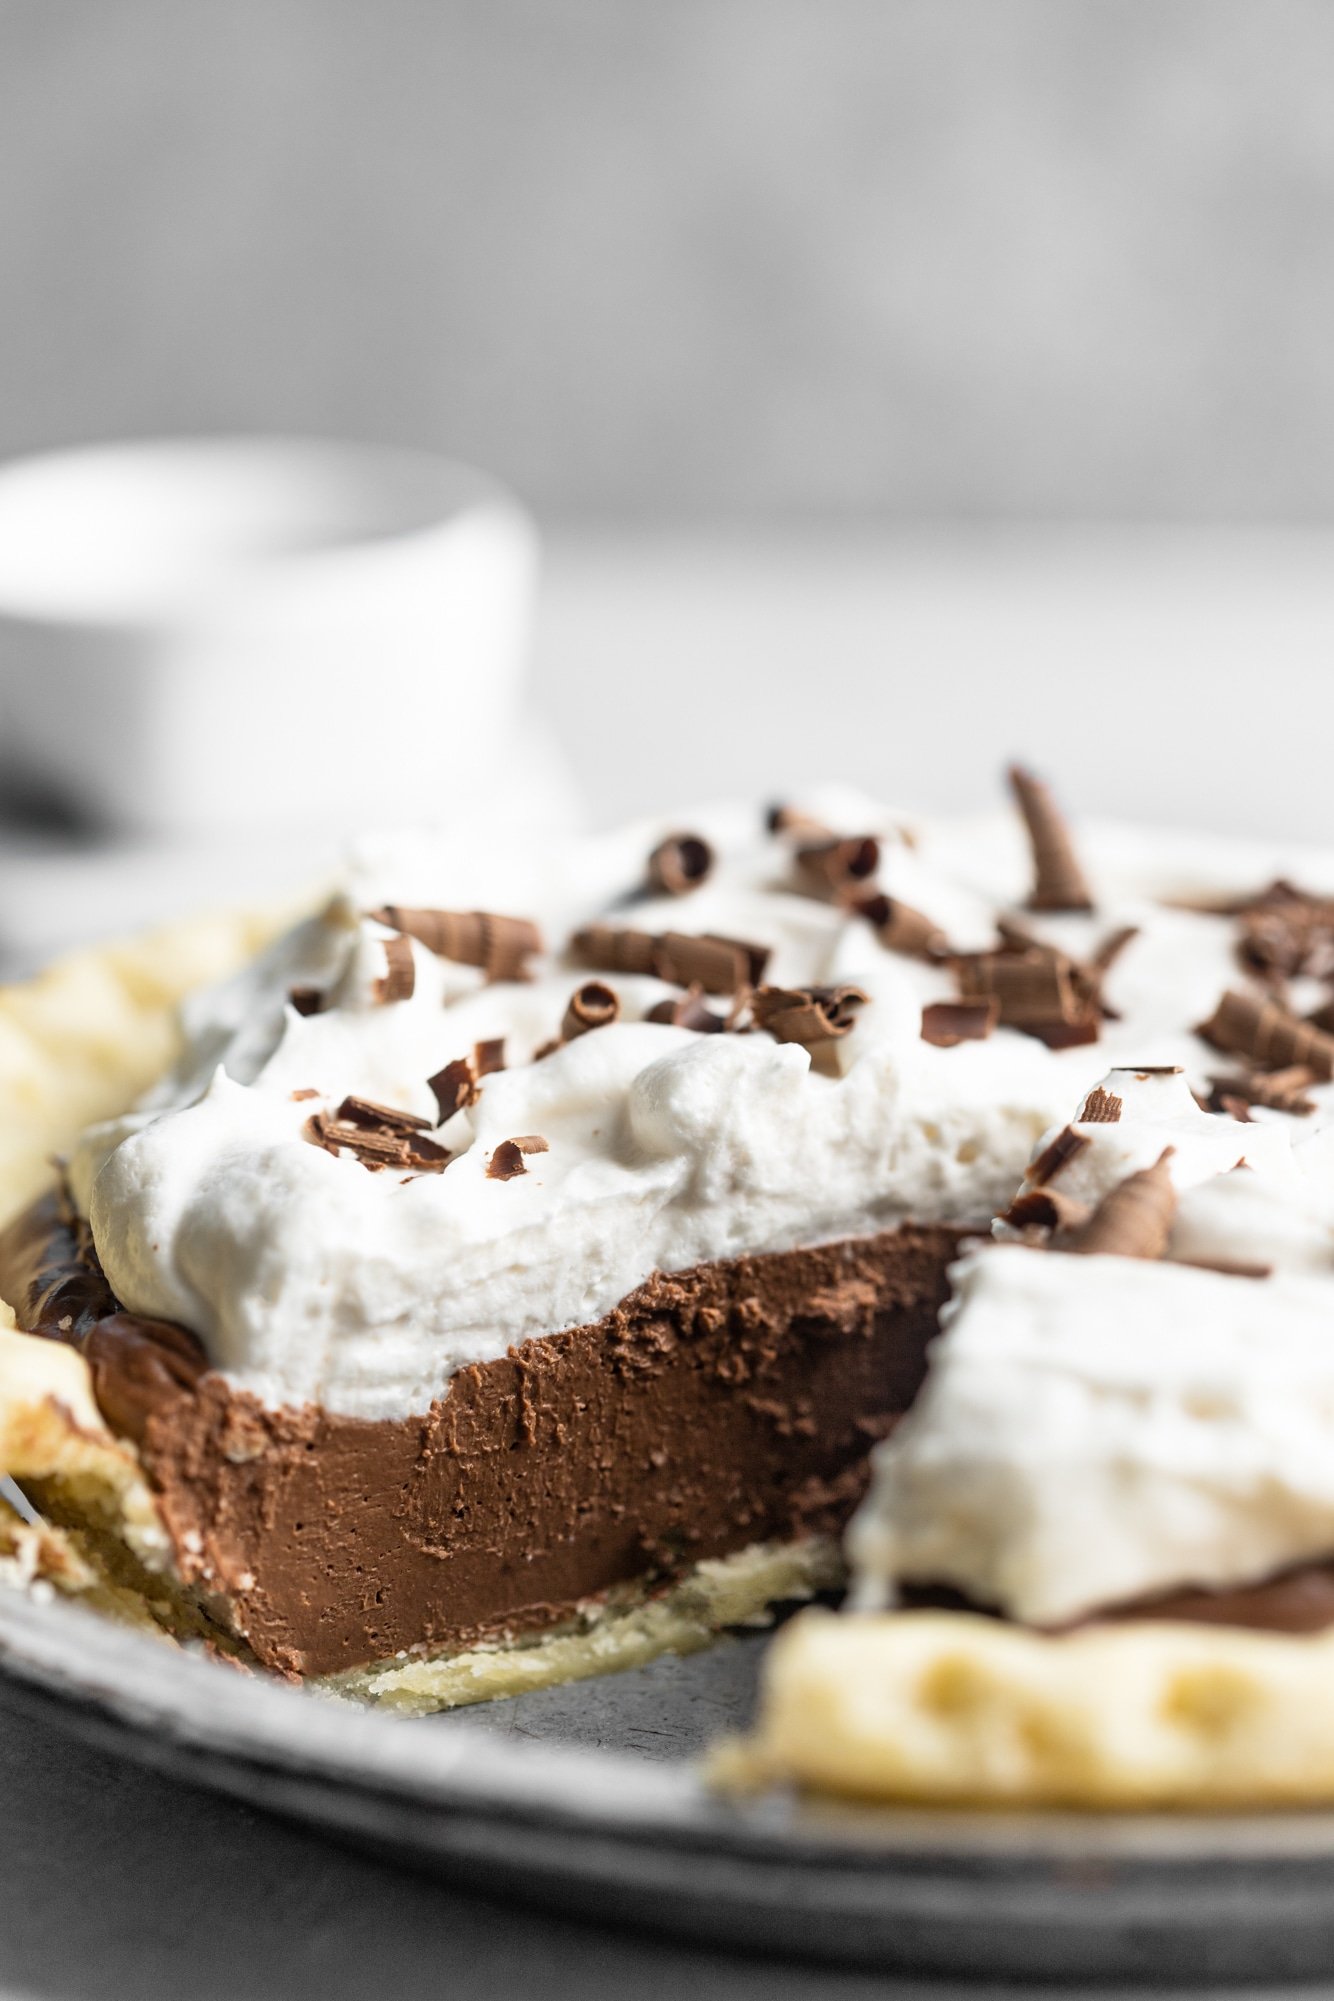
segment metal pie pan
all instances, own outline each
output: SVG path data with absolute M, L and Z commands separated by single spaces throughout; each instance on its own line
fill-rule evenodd
M 702 1784 L 691 1753 L 747 1715 L 761 1638 L 724 1642 L 710 1653 L 421 1722 L 355 1709 L 170 1648 L 63 1602 L 40 1603 L 0 1593 L 0 1701 L 188 1782 L 207 1786 L 441 1876 L 597 1920 L 644 1925 L 745 1950 L 906 1970 L 1021 1978 L 1247 1979 L 1309 1976 L 1334 1969 L 1334 1813 L 1237 1816 L 1025 1814 L 869 1809 L 775 1798 L 736 1804 L 714 1798 Z

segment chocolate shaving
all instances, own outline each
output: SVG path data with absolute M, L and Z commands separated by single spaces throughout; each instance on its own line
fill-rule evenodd
M 301 1102 L 317 1098 L 321 1094 L 311 1086 L 294 1089 L 289 1095 L 292 1102 Z
M 714 855 L 710 844 L 701 837 L 691 833 L 670 834 L 653 849 L 648 861 L 648 881 L 653 890 L 673 896 L 686 894 L 698 887 L 706 880 L 714 865 Z
M 949 948 L 945 935 L 933 921 L 923 913 L 880 890 L 868 890 L 846 899 L 846 907 L 850 913 L 862 917 L 874 927 L 881 944 L 887 949 L 908 956 L 937 961 L 948 956 Z
M 306 1017 L 316 1015 L 324 1010 L 327 997 L 322 990 L 307 986 L 299 986 L 289 989 L 288 1001 L 297 1014 Z
M 1089 973 L 1097 975 L 1097 985 L 1100 992 L 1102 980 L 1125 949 L 1139 934 L 1140 926 L 1129 925 L 1118 928 L 1107 936 L 1087 963 Z
M 1124 927 L 1110 934 L 1089 960 L 1079 960 L 1041 938 L 1010 916 L 998 920 L 999 947 L 990 952 L 952 955 L 962 994 L 966 999 L 993 993 L 1000 1002 L 1000 1024 L 1034 1036 L 1053 1048 L 1078 1046 L 1097 1041 L 1102 1019 L 1115 1016 L 1102 997 L 1102 985 L 1114 961 L 1137 934 L 1136 927 Z
M 476 1041 L 473 1051 L 473 1069 L 478 1078 L 501 1071 L 505 1068 L 505 1037 Z
M 571 950 L 587 964 L 599 970 L 646 975 L 655 974 L 658 940 L 651 934 L 631 928 L 595 923 L 576 932 L 571 941 Z
M 368 1129 L 382 1129 L 399 1132 L 418 1132 L 428 1129 L 431 1122 L 425 1117 L 349 1094 L 338 1108 L 337 1118 Z
M 1078 1255 L 1108 1255 L 1155 1260 L 1164 1257 L 1178 1202 L 1168 1163 L 1175 1149 L 1167 1147 L 1152 1167 L 1130 1174 L 1104 1195 L 1087 1224 L 1074 1235 L 1066 1248 Z
M 1009 780 L 1027 828 L 1033 852 L 1035 879 L 1028 907 L 1048 911 L 1091 910 L 1094 903 L 1074 850 L 1066 823 L 1046 783 L 1017 765 L 1009 771 Z
M 1054 1189 L 1036 1188 L 1018 1195 L 999 1220 L 1015 1229 L 1025 1232 L 1041 1232 L 1049 1234 L 1060 1231 L 1075 1231 L 1083 1228 L 1092 1216 L 1091 1207 Z
M 1000 1023 L 1042 1040 L 1050 1048 L 1063 1048 L 1097 1041 L 1100 1032 L 1101 1012 L 1094 999 L 1078 990 L 1073 964 L 1060 953 L 1037 946 L 960 956 L 953 961 L 964 1000 L 996 999 Z
M 1225 1053 L 1240 1055 L 1258 1068 L 1281 1071 L 1298 1064 L 1310 1070 L 1318 1080 L 1334 1079 L 1334 1036 L 1312 1026 L 1274 1001 L 1230 989 L 1221 997 L 1214 1015 L 1195 1032 Z
M 1236 1118 L 1248 1120 L 1250 1105 L 1258 1105 L 1293 1115 L 1308 1115 L 1315 1111 L 1315 1103 L 1307 1094 L 1316 1080 L 1315 1073 L 1306 1065 L 1295 1065 L 1268 1074 L 1252 1073 L 1230 1076 L 1212 1076 L 1209 1081 L 1211 1087 L 1205 1108 L 1211 1111 L 1224 1111 Z
M 1123 1108 L 1122 1098 L 1098 1085 L 1086 1097 L 1079 1113 L 1076 1123 L 1114 1123 L 1120 1120 Z
M 671 932 L 656 936 L 629 928 L 597 923 L 581 929 L 570 942 L 573 953 L 596 970 L 653 975 L 667 982 L 684 987 L 695 985 L 712 994 L 732 993 L 761 979 L 770 954 L 767 948 L 713 934 L 690 935 Z
M 350 1096 L 343 1101 L 333 1119 L 323 1112 L 312 1115 L 303 1129 L 305 1139 L 336 1156 L 342 1151 L 350 1152 L 360 1164 L 374 1172 L 387 1168 L 406 1168 L 418 1173 L 441 1173 L 452 1157 L 444 1147 L 424 1136 L 427 1119 Z
M 867 884 L 880 864 L 880 844 L 874 836 L 843 837 L 831 835 L 800 843 L 795 852 L 794 863 L 799 884 L 806 892 L 839 902 L 859 886 Z
M 374 982 L 372 992 L 378 1004 L 394 1003 L 411 998 L 415 985 L 415 967 L 411 944 L 407 936 L 397 933 L 383 941 L 386 963 L 386 973 Z
M 807 1048 L 845 1036 L 853 1026 L 858 1010 L 869 998 L 861 988 L 845 985 L 788 989 L 760 986 L 750 998 L 755 1026 L 766 1031 L 781 1043 L 799 1043 Z
M 530 920 L 475 911 L 462 913 L 388 905 L 371 913 L 374 920 L 415 939 L 440 957 L 483 969 L 490 981 L 529 979 L 528 958 L 543 949 L 540 931 Z
M 576 990 L 568 1002 L 561 1025 L 560 1038 L 562 1042 L 569 1042 L 590 1031 L 613 1024 L 619 1018 L 620 1004 L 617 994 L 600 981 L 589 981 Z
M 921 1037 L 927 1043 L 944 1048 L 952 1047 L 963 1041 L 984 1040 L 989 1036 L 999 1020 L 1000 1003 L 994 995 L 984 1000 L 932 1003 L 922 1008 Z
M 1044 1186 L 1051 1181 L 1080 1153 L 1091 1144 L 1088 1137 L 1075 1131 L 1072 1127 L 1067 1125 L 1053 1139 L 1029 1167 L 1026 1179 L 1035 1186 Z
M 527 1172 L 524 1155 L 549 1151 L 548 1141 L 540 1135 L 525 1135 L 503 1141 L 496 1147 L 489 1159 L 485 1171 L 488 1178 L 505 1181 Z
M 477 1102 L 481 1094 L 478 1086 L 476 1065 L 465 1057 L 450 1061 L 426 1081 L 437 1102 L 439 1124 L 443 1124 L 460 1110 L 468 1108 Z
M 701 987 L 694 986 L 678 998 L 667 998 L 655 1004 L 644 1017 L 647 1021 L 677 1026 L 703 1033 L 722 1032 L 726 1025 L 723 1019 L 705 1004 Z
M 1239 949 L 1243 963 L 1264 977 L 1334 977 L 1334 898 L 1313 895 L 1280 878 L 1236 910 L 1242 928 Z

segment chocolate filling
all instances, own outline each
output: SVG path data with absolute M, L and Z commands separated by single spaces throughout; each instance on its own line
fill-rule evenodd
M 188 1331 L 121 1311 L 97 1263 L 86 1227 L 49 1198 L 0 1238 L 0 1288 L 29 1328 L 82 1346 L 107 1423 L 136 1441 L 186 1579 L 270 1667 L 306 1675 L 333 1672 L 410 1649 L 457 1647 L 500 1634 L 538 1631 L 569 1618 L 581 1603 L 624 1583 L 666 1583 L 693 1564 L 762 1541 L 838 1532 L 865 1490 L 868 1452 L 917 1394 L 960 1231 L 909 1224 L 876 1236 L 655 1274 L 597 1323 L 531 1340 L 498 1360 L 462 1369 L 428 1413 L 399 1421 L 367 1422 L 310 1406 L 274 1411 L 209 1370 L 201 1346 Z

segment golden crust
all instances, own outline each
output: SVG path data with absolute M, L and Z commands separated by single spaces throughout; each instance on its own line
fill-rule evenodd
M 567 1628 L 530 1639 L 473 1648 L 461 1654 L 385 1661 L 326 1680 L 320 1685 L 330 1692 L 411 1716 L 460 1707 L 646 1664 L 664 1653 L 683 1655 L 703 1649 L 725 1628 L 768 1623 L 770 1606 L 779 1601 L 804 1599 L 841 1585 L 844 1570 L 836 1544 L 814 1537 L 801 1543 L 754 1545 L 728 1558 L 701 1562 L 671 1590 L 652 1597 L 632 1593 L 588 1606 L 585 1618 Z
M 731 1788 L 780 1783 L 861 1800 L 942 1805 L 1035 1805 L 1109 1809 L 1224 1808 L 1313 1804 L 1334 1799 L 1334 1632 L 1308 1638 L 1183 1624 L 1131 1622 L 1049 1637 L 968 1613 L 922 1612 L 834 1616 L 810 1610 L 791 1622 L 776 1639 L 766 1663 L 760 1720 L 753 1738 L 721 1748 L 713 1766 L 716 1781 Z

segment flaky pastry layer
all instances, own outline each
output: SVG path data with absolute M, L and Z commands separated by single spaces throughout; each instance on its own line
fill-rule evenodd
M 977 1615 L 943 1612 L 831 1615 L 808 1610 L 784 1627 L 767 1656 L 760 1718 L 753 1736 L 720 1748 L 713 1773 L 723 1787 L 744 1789 L 780 1783 L 857 1800 L 956 1806 L 1053 1806 L 1107 1809 L 1274 1807 L 1334 1800 L 1334 1632 L 1300 1637 L 1189 1624 L 1130 1622 L 1048 1636 Z

